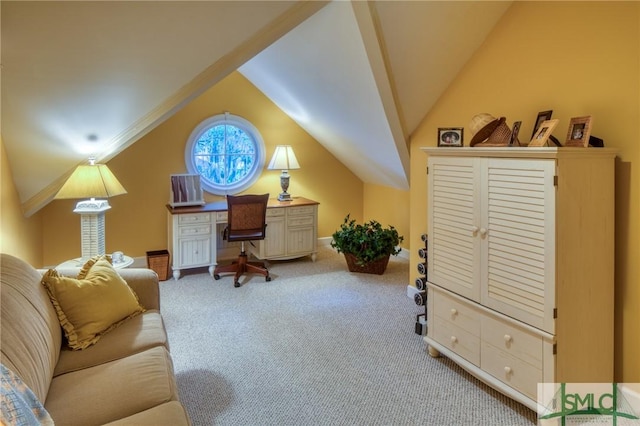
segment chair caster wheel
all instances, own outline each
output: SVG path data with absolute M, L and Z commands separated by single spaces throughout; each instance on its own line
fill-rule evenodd
M 235 281 L 234 283 L 234 287 L 238 288 L 239 286 L 240 288 L 240 283 L 239 281 Z
M 214 274 L 213 277 L 215 280 L 219 280 L 220 279 L 220 275 L 218 274 Z
M 272 280 L 270 276 L 266 276 L 265 279 L 266 282 L 270 282 Z

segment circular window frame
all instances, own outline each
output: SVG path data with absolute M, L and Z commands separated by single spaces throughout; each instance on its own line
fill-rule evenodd
M 239 116 L 228 113 L 214 115 L 204 120 L 196 126 L 189 136 L 185 149 L 185 162 L 188 173 L 200 175 L 203 190 L 214 195 L 224 196 L 237 194 L 251 187 L 260 178 L 266 159 L 266 150 L 263 138 L 257 128 L 249 121 Z M 207 180 L 199 173 L 194 161 L 194 155 L 193 151 L 195 144 L 206 131 L 213 127 L 222 124 L 232 125 L 241 129 L 253 140 L 256 150 L 256 160 L 253 167 L 244 179 L 231 185 L 218 185 Z

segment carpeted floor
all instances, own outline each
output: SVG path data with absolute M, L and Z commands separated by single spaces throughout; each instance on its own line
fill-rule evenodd
M 415 315 L 422 311 L 406 294 L 406 287 L 413 278 L 407 260 L 392 257 L 384 276 L 348 273 L 343 258 L 328 247 L 321 247 L 316 263 L 308 259 L 270 263 L 271 283 L 258 276 L 242 277 L 243 286 L 234 289 L 231 275 L 215 281 L 204 271 L 187 272 L 179 281 L 161 282 L 161 303 L 169 337 L 180 394 L 194 425 L 535 425 L 536 416 L 534 412 L 487 387 L 445 358 L 432 359 L 426 352 L 423 339 L 414 332 Z

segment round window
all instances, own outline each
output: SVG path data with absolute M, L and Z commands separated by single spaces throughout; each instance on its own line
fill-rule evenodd
M 199 124 L 191 134 L 188 140 L 185 152 L 185 159 L 187 170 L 191 173 L 200 175 L 202 179 L 203 190 L 217 195 L 236 194 L 250 187 L 259 177 L 265 162 L 265 149 L 263 140 L 257 129 L 248 121 L 240 117 L 225 113 L 208 118 Z

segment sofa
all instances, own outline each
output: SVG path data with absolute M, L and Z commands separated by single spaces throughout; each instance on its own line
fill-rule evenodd
M 88 269 L 76 270 L 38 270 L 12 255 L 2 254 L 0 258 L 1 300 L 0 343 L 2 370 L 2 422 L 9 424 L 33 424 L 32 416 L 36 416 L 35 424 L 76 425 L 190 425 L 188 415 L 179 400 L 167 336 L 160 310 L 159 283 L 155 271 L 140 268 L 109 270 L 110 265 L 101 260 Z M 106 315 L 122 316 L 121 310 L 131 302 L 135 308 L 130 314 L 97 331 L 90 329 L 99 321 L 89 318 L 84 325 L 78 325 L 77 317 L 102 312 Z M 114 303 L 109 293 L 95 295 L 76 291 L 87 291 L 87 281 L 100 291 L 127 293 L 127 301 Z M 98 265 L 111 276 L 115 272 L 117 283 L 105 285 Z M 21 411 L 23 406 L 29 407 L 30 413 Z M 65 291 L 77 298 L 70 300 Z M 63 289 L 60 282 L 72 286 Z

